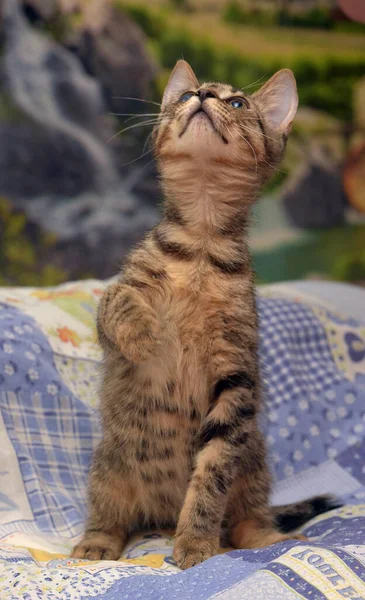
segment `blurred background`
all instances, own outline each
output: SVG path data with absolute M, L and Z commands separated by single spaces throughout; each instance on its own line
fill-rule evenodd
M 355 13 L 362 2 L 298 0 L 41 0 L 0 0 L 0 285 L 50 285 L 71 279 L 94 277 L 106 278 L 116 273 L 124 255 L 159 218 L 160 197 L 149 138 L 167 76 L 179 57 L 188 60 L 201 80 L 223 80 L 252 93 L 277 70 L 285 66 L 293 69 L 298 83 L 300 106 L 284 162 L 254 208 L 251 242 L 259 283 L 304 278 L 348 281 L 365 286 L 365 26 Z

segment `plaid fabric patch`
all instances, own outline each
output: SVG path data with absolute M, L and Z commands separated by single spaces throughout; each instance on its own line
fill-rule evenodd
M 92 454 L 99 437 L 99 422 L 95 411 L 83 405 L 76 399 L 69 396 L 47 396 L 36 392 L 30 395 L 12 392 L 0 393 L 0 405 L 3 418 L 9 437 L 15 449 L 28 499 L 32 509 L 35 524 L 40 530 L 73 536 L 81 531 L 85 517 L 87 474 Z

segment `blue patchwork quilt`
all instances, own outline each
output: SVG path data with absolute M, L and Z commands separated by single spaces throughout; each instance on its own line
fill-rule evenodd
M 129 600 L 216 599 L 279 600 L 336 600 L 350 598 L 365 599 L 365 291 L 334 284 L 324 294 L 320 283 L 309 287 L 293 284 L 264 287 L 260 291 L 261 362 L 267 407 L 262 425 L 267 438 L 274 481 L 273 504 L 281 504 L 328 492 L 335 493 L 345 505 L 315 519 L 302 528 L 310 542 L 292 541 L 253 551 L 225 551 L 193 569 L 181 573 L 172 560 L 173 532 L 145 532 L 131 539 L 120 561 L 94 562 L 68 559 L 72 546 L 81 537 L 85 515 L 85 492 L 91 455 L 100 437 L 97 397 L 99 350 L 95 343 L 94 318 L 96 306 L 106 284 L 92 280 L 45 289 L 25 288 L 0 288 L 0 599 Z

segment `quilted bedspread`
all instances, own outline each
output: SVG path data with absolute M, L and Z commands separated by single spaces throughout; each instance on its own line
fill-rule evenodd
M 337 287 L 333 286 L 333 304 L 292 285 L 267 287 L 260 291 L 261 360 L 267 408 L 262 424 L 267 439 L 275 485 L 272 502 L 277 504 L 327 492 L 335 493 L 344 503 L 343 507 L 316 518 L 303 528 L 309 542 L 292 541 L 255 551 L 227 551 L 185 572 L 179 571 L 172 560 L 173 532 L 146 532 L 132 539 L 119 561 L 93 562 L 69 559 L 72 545 L 81 537 L 84 522 L 87 475 L 92 453 L 100 438 L 97 385 L 100 352 L 95 343 L 94 319 L 96 306 L 105 284 L 92 280 L 46 289 L 0 288 L 0 599 L 39 599 L 168 600 L 177 599 L 318 600 L 365 599 L 365 323 L 338 310 Z M 349 290 L 349 295 L 356 296 L 365 313 L 365 292 Z

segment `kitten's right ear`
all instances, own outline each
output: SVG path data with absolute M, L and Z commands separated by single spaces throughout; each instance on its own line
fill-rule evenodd
M 199 88 L 199 83 L 190 65 L 185 60 L 178 60 L 171 74 L 165 89 L 161 106 L 162 110 L 168 102 L 175 101 L 180 97 L 183 92 L 192 91 Z
M 294 76 L 291 70 L 287 69 L 282 69 L 271 77 L 253 96 L 258 103 L 268 122 L 272 127 L 286 135 L 290 132 L 291 125 L 297 110 L 298 104 L 298 99 L 296 83 Z

